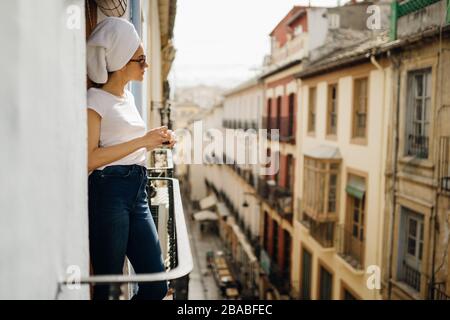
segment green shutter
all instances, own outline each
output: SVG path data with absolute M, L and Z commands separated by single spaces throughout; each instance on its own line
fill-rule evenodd
M 363 178 L 358 177 L 354 176 L 350 176 L 346 187 L 346 192 L 353 197 L 357 198 L 362 200 L 364 196 L 366 191 L 365 188 L 365 182 Z
M 346 192 L 353 197 L 360 199 L 362 199 L 364 196 L 365 192 L 359 189 L 349 185 L 346 188 Z

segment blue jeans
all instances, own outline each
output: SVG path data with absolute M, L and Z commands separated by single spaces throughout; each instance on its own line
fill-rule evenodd
M 157 232 L 148 204 L 146 188 L 147 180 L 146 168 L 138 165 L 115 165 L 106 167 L 102 170 L 94 170 L 89 177 L 89 229 L 91 261 L 94 275 L 118 275 L 123 274 L 124 261 L 127 256 L 137 274 L 153 273 L 160 272 L 165 270 L 163 262 L 160 244 Z M 165 297 L 168 289 L 166 280 L 161 282 L 139 283 L 139 291 L 132 299 L 161 299 Z M 93 299 L 98 300 L 108 299 L 109 285 L 95 285 Z

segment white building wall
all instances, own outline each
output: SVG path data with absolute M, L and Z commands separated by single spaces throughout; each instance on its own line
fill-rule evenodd
M 309 42 L 308 50 L 311 51 L 319 47 L 324 44 L 328 31 L 328 19 L 326 15 L 328 10 L 325 8 L 308 8 L 308 33 L 313 36 L 308 36 L 308 44 Z
M 3 1 L 0 13 L 2 49 L 0 88 L 0 97 L 2 101 L 0 123 L 0 144 L 3 150 L 0 160 L 0 299 L 89 299 L 88 286 L 82 286 L 80 290 L 63 290 L 58 293 L 58 283 L 64 276 L 69 265 L 78 265 L 83 276 L 89 274 L 87 191 L 86 67 L 85 58 L 84 0 L 43 0 L 37 1 L 17 0 L 13 1 Z M 68 15 L 66 11 L 70 4 L 79 8 L 80 28 L 71 30 L 66 27 Z
M 350 76 L 340 77 L 338 83 L 338 131 L 336 140 L 327 139 L 325 135 L 326 129 L 327 82 L 318 82 L 317 87 L 316 130 L 314 137 L 307 133 L 308 113 L 309 85 L 303 85 L 300 90 L 301 102 L 300 113 L 302 144 L 301 148 L 302 152 L 298 160 L 297 198 L 302 198 L 304 186 L 303 181 L 304 158 L 303 153 L 320 145 L 337 146 L 342 156 L 340 175 L 339 196 L 339 223 L 344 224 L 346 212 L 346 194 L 345 189 L 347 182 L 348 168 L 367 173 L 366 213 L 365 230 L 365 267 L 372 265 L 381 266 L 382 232 L 384 205 L 384 173 L 387 138 L 385 133 L 387 129 L 386 113 L 390 106 L 389 93 L 391 86 L 390 77 L 391 71 L 388 67 L 385 71 L 373 70 L 369 72 L 369 93 L 367 145 L 351 144 L 353 84 L 354 79 Z M 312 298 L 316 293 L 318 258 L 325 264 L 333 267 L 333 297 L 340 297 L 341 279 L 365 299 L 380 299 L 379 291 L 367 289 L 365 285 L 368 275 L 363 271 L 353 271 L 335 254 L 329 253 L 334 250 L 324 250 L 309 236 L 305 237 L 304 228 L 296 221 L 296 233 L 294 237 L 294 252 L 300 252 L 300 246 L 304 245 L 313 252 L 312 278 Z M 298 254 L 294 254 L 294 270 L 299 270 Z M 299 274 L 293 274 L 293 280 L 298 281 Z

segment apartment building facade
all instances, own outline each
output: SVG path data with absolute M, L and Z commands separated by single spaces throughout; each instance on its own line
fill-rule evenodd
M 279 162 L 271 167 L 275 169 L 267 175 L 259 177 L 258 188 L 258 194 L 261 201 L 261 212 L 260 265 L 264 272 L 260 284 L 260 299 L 285 299 L 290 297 L 291 262 L 293 230 L 292 222 L 294 206 L 293 201 L 295 174 L 295 147 L 297 135 L 297 81 L 293 76 L 302 69 L 302 60 L 307 54 L 309 37 L 308 10 L 304 7 L 294 6 L 278 24 L 271 33 L 271 54 L 268 59 L 268 65 L 261 78 L 264 88 L 264 99 L 263 128 L 268 130 L 267 155 Z
M 217 148 L 211 148 L 205 151 L 204 164 L 204 183 L 207 189 L 207 196 L 214 195 L 217 201 L 215 209 L 219 217 L 219 233 L 235 278 L 241 285 L 241 297 L 248 299 L 254 299 L 258 297 L 259 271 L 257 256 L 259 249 L 260 215 L 259 200 L 256 195 L 257 178 L 259 174 L 258 159 L 254 157 L 258 152 L 258 130 L 261 125 L 261 118 L 263 98 L 263 91 L 261 83 L 256 79 L 252 79 L 232 89 L 225 93 L 223 104 L 212 111 L 202 119 L 204 124 L 206 139 L 208 144 L 216 143 Z
M 333 8 L 294 7 L 272 32 L 272 56 L 267 61 L 276 63 L 261 77 L 264 82 L 266 105 L 264 116 L 267 129 L 279 129 L 279 147 L 275 148 L 268 147 L 268 153 L 279 152 L 279 172 L 261 183 L 260 196 L 264 199 L 262 209 L 262 241 L 261 264 L 267 275 L 262 296 L 267 296 L 264 292 L 269 292 L 269 296 L 277 298 L 297 298 L 299 294 L 299 286 L 295 261 L 299 261 L 298 243 L 298 239 L 294 236 L 295 230 L 294 213 L 300 210 L 298 198 L 303 189 L 303 139 L 305 108 L 301 106 L 305 98 L 301 77 L 295 77 L 309 66 L 310 61 L 316 61 L 340 51 L 358 41 L 363 41 L 373 33 L 366 28 L 367 9 L 371 2 L 358 3 L 352 2 L 345 6 Z M 337 117 L 333 114 L 333 125 L 329 128 L 331 135 L 337 135 L 335 124 Z M 291 53 L 290 58 L 280 59 L 280 52 Z M 337 101 L 337 88 L 334 88 L 333 99 Z M 385 10 L 386 6 L 382 4 L 381 11 Z M 320 92 L 321 98 L 325 92 Z M 297 49 L 294 53 L 292 47 Z
M 387 138 L 387 117 L 390 107 L 389 93 L 391 89 L 391 70 L 385 57 L 365 56 L 375 46 L 387 42 L 387 36 L 382 39 L 375 39 L 373 45 L 361 50 L 356 46 L 336 57 L 325 59 L 310 65 L 298 75 L 302 83 L 299 93 L 301 97 L 301 144 L 298 164 L 299 178 L 295 227 L 293 266 L 294 271 L 293 278 L 300 299 L 380 299 L 380 288 L 372 287 L 367 284 L 370 277 L 380 272 L 382 255 L 382 232 L 384 204 L 384 172 Z
M 386 162 L 386 182 L 385 238 L 383 278 L 386 289 L 382 296 L 387 299 L 450 299 L 449 256 L 449 186 L 448 182 L 449 170 L 449 149 L 450 97 L 448 81 L 449 69 L 449 28 L 450 18 L 448 1 L 404 1 L 393 4 L 393 18 L 391 28 L 391 40 L 399 46 L 392 50 L 391 57 L 393 69 L 393 91 L 391 96 L 393 107 L 389 116 L 388 147 Z

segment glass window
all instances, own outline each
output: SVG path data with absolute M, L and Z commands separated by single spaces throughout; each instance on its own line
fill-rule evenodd
M 364 78 L 360 79 L 356 79 L 354 82 L 353 120 L 353 137 L 363 138 L 366 137 L 367 118 L 368 100 L 368 78 Z
M 314 87 L 309 89 L 309 106 L 308 125 L 308 132 L 315 132 L 316 118 L 316 105 L 317 97 L 316 88 Z
M 311 286 L 312 264 L 312 257 L 310 253 L 306 250 L 304 248 L 302 251 L 302 259 L 301 288 L 301 298 L 304 300 L 309 300 L 311 297 Z
M 335 135 L 337 134 L 338 108 L 338 104 L 337 106 L 338 100 L 337 101 L 338 95 L 338 91 L 337 93 L 338 88 L 337 84 L 333 84 L 328 86 L 328 105 L 327 126 L 327 134 L 330 135 Z
M 305 157 L 305 166 L 304 170 L 305 174 L 304 187 L 304 193 L 303 198 L 305 202 L 305 210 L 309 215 L 313 217 L 333 215 L 335 217 L 337 210 L 337 191 L 339 175 L 339 164 L 336 160 L 326 159 L 322 160 Z
M 402 206 L 402 220 L 400 233 L 401 237 L 400 246 L 399 250 L 400 254 L 398 261 L 399 265 L 399 279 L 415 290 L 420 292 L 421 280 L 421 268 L 423 255 L 424 237 L 424 220 L 422 215 Z
M 426 159 L 428 158 L 429 150 L 429 123 L 431 103 L 431 69 L 427 69 L 425 70 L 410 72 L 408 79 L 408 101 L 406 119 L 406 154 L 410 156 L 415 156 L 419 158 Z
M 320 277 L 319 300 L 331 300 L 332 298 L 332 274 L 327 271 L 324 267 L 320 266 Z

